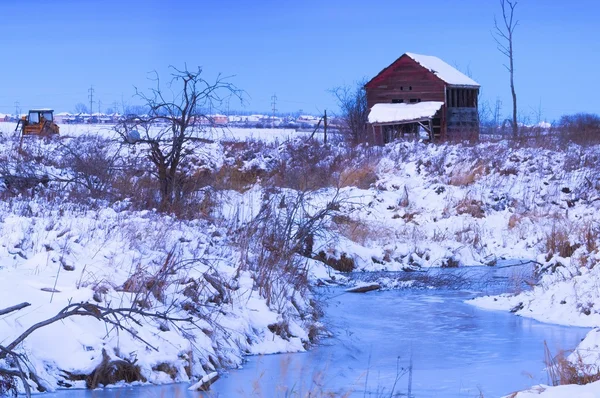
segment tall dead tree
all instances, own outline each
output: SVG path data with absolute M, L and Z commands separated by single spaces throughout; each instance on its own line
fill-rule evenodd
M 203 78 L 201 67 L 194 71 L 172 67 L 172 80 L 163 88 L 157 73 L 154 79 L 156 86 L 147 94 L 136 89 L 136 94 L 145 104 L 148 111 L 148 115 L 129 115 L 117 128 L 118 133 L 130 144 L 141 145 L 147 149 L 148 157 L 154 166 L 154 174 L 158 181 L 162 208 L 181 200 L 181 187 L 186 176 L 180 171 L 187 156 L 193 153 L 195 144 L 206 142 L 205 133 L 216 124 L 209 112 L 219 108 L 223 101 L 233 95 L 241 100 L 242 92 L 231 83 L 227 77 L 218 76 L 215 80 L 210 82 Z
M 514 17 L 514 12 L 518 2 L 509 0 L 500 0 L 502 12 L 502 22 L 500 25 L 494 16 L 494 29 L 493 36 L 497 44 L 497 49 L 509 59 L 508 65 L 504 64 L 510 75 L 510 85 L 513 103 L 512 131 L 514 136 L 518 135 L 517 112 L 517 99 L 514 81 L 514 57 L 513 44 L 514 32 L 519 23 Z

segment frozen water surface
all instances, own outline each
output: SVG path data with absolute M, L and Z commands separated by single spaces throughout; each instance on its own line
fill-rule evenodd
M 390 397 L 393 389 L 396 396 L 406 396 L 410 384 L 412 397 L 478 397 L 481 390 L 486 398 L 499 396 L 540 383 L 547 383 L 543 361 L 545 340 L 552 351 L 575 348 L 589 329 L 549 325 L 508 313 L 480 310 L 463 302 L 478 294 L 471 290 L 441 290 L 411 289 L 352 294 L 336 288 L 325 291 L 327 305 L 324 322 L 332 328 L 334 336 L 308 352 L 249 357 L 243 369 L 231 371 L 221 377 L 206 396 L 229 397 L 270 397 L 307 396 L 309 390 L 361 397 Z M 50 396 L 61 397 L 127 398 L 148 397 L 198 397 L 203 393 L 186 391 L 187 384 L 147 387 L 132 387 L 99 391 L 62 391 Z M 499 271 L 494 270 L 492 277 L 497 278 Z M 408 372 L 412 358 L 412 372 Z M 476 272 L 490 274 L 486 270 Z

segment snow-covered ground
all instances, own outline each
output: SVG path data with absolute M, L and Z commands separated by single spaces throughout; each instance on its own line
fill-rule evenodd
M 88 372 L 102 360 L 102 347 L 113 357 L 138 361 L 147 379 L 155 383 L 173 380 L 158 368 L 165 362 L 178 369 L 174 380 L 196 379 L 221 366 L 239 366 L 244 354 L 304 350 L 310 340 L 309 331 L 316 325 L 309 291 L 278 285 L 282 293 L 279 301 L 260 288 L 261 270 L 256 267 L 266 248 L 244 244 L 234 232 L 249 226 L 258 214 L 270 205 L 280 219 L 288 208 L 296 221 L 325 209 L 326 215 L 294 261 L 295 266 L 308 267 L 308 279 L 330 283 L 335 273 L 323 263 L 339 270 L 376 271 L 493 264 L 504 258 L 528 260 L 535 264 L 540 280 L 514 280 L 515 295 L 479 298 L 470 303 L 489 309 L 508 310 L 547 322 L 594 327 L 600 326 L 598 277 L 600 198 L 599 148 L 571 146 L 558 150 L 512 146 L 506 142 L 471 145 L 430 145 L 414 142 L 399 142 L 380 148 L 350 149 L 341 145 L 324 146 L 306 142 L 306 135 L 282 130 L 230 130 L 214 143 L 204 145 L 182 169 L 189 175 L 205 170 L 216 182 L 195 194 L 212 201 L 205 215 L 186 219 L 139 208 L 135 198 L 80 201 L 69 183 L 75 172 L 72 165 L 61 163 L 61 148 L 92 133 L 107 138 L 116 138 L 109 126 L 64 125 L 59 140 L 35 143 L 29 162 L 40 162 L 36 172 L 51 175 L 50 185 L 16 194 L 7 187 L 0 211 L 2 243 L 0 250 L 0 301 L 12 305 L 28 300 L 33 306 L 1 318 L 0 335 L 4 344 L 33 323 L 51 316 L 69 302 L 93 300 L 104 304 L 129 303 L 141 293 L 132 288 L 136 278 L 145 282 L 159 274 L 166 279 L 159 294 L 146 287 L 146 298 L 153 310 L 173 309 L 179 316 L 192 313 L 199 327 L 191 331 L 146 321 L 135 329 L 148 345 L 122 333 L 98 328 L 97 320 L 73 319 L 35 332 L 22 348 L 36 368 L 41 368 L 49 389 L 67 372 Z M 172 250 L 179 263 L 187 264 L 167 275 L 159 273 Z M 7 171 L 22 170 L 23 164 L 7 157 Z M 141 150 L 129 148 L 118 153 L 124 158 L 135 157 Z M 2 143 L 6 157 L 14 148 L 14 142 L 7 138 Z M 0 130 L 6 138 L 14 125 L 0 123 Z M 531 291 L 523 291 L 523 282 L 537 284 Z M 302 199 L 302 206 L 290 207 L 292 198 Z M 209 283 L 213 275 L 223 284 L 216 287 Z
M 299 132 L 294 129 L 264 128 L 265 129 L 255 128 L 224 127 L 210 129 L 204 133 L 204 137 L 219 141 L 235 141 L 258 140 L 265 142 L 282 142 L 290 139 L 299 138 L 307 138 L 312 133 L 303 132 Z M 60 132 L 61 136 L 70 137 L 76 137 L 89 134 L 98 135 L 108 138 L 115 138 L 119 136 L 115 131 L 115 126 L 110 124 L 59 124 Z M 5 132 L 13 132 L 17 123 L 5 122 L 0 122 L 0 131 Z

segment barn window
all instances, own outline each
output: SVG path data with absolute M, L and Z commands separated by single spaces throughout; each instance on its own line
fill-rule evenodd
M 421 101 L 420 97 L 419 99 L 416 99 L 412 98 L 414 99 L 410 99 L 410 103 L 417 103 L 421 102 Z
M 412 91 L 412 86 L 409 86 L 409 91 Z
M 392 99 L 392 103 L 402 103 L 405 101 L 402 99 Z
M 401 85 L 400 90 L 403 91 L 403 86 L 402 87 Z

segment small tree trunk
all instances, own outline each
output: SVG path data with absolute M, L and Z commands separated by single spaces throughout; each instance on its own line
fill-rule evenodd
M 517 99 L 515 87 L 514 82 L 514 68 L 513 47 L 512 34 L 510 34 L 509 46 L 510 48 L 510 81 L 511 91 L 513 103 L 513 117 L 512 124 L 513 136 L 518 136 L 517 108 Z
M 324 114 L 324 144 L 327 144 L 327 112 L 325 109 Z

